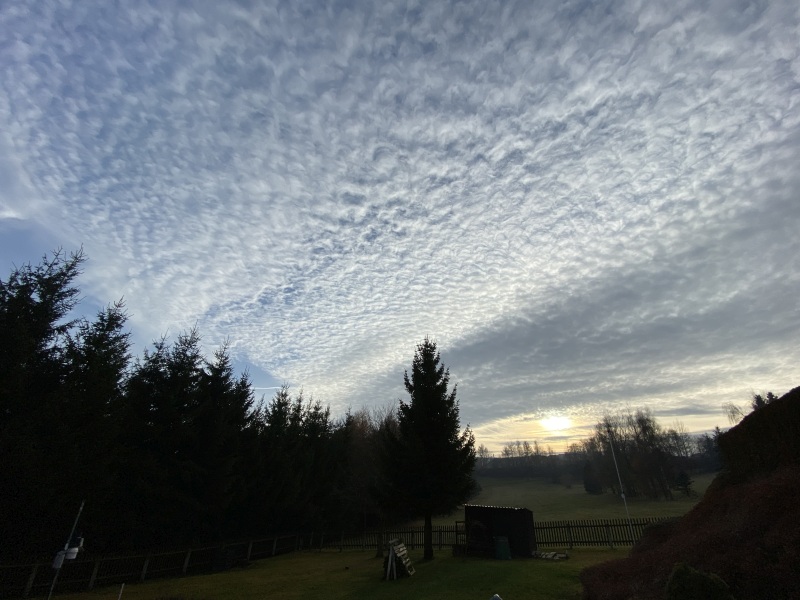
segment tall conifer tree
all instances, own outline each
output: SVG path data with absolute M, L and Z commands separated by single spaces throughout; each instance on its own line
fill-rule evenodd
M 455 386 L 448 392 L 449 372 L 440 361 L 440 355 L 434 342 L 426 338 L 416 349 L 411 371 L 404 374 L 405 387 L 410 396 L 410 402 L 400 401 L 397 415 L 398 425 L 397 432 L 391 439 L 390 462 L 397 493 L 407 504 L 413 514 L 425 517 L 424 559 L 433 559 L 432 516 L 447 514 L 471 497 L 476 488 L 472 475 L 476 460 L 473 434 L 468 426 L 461 432 Z

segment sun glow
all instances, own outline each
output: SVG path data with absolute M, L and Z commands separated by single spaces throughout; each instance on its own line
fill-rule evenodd
M 552 416 L 539 420 L 540 424 L 546 429 L 551 432 L 562 431 L 571 427 L 571 421 L 568 417 L 562 416 Z

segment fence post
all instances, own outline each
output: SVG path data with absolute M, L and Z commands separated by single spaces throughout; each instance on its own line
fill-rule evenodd
M 614 546 L 612 542 L 611 529 L 610 525 L 606 522 L 606 532 L 609 546 L 612 550 Z
M 23 597 L 27 598 L 31 591 L 38 570 L 39 564 L 34 564 L 30 575 L 28 579 L 24 590 Z
M 568 534 L 569 546 L 570 549 L 573 549 L 573 536 L 572 531 L 571 522 L 568 522 L 567 525 Z
M 190 548 L 187 552 L 184 562 L 182 570 L 182 574 L 186 574 L 190 560 L 191 554 L 192 554 L 192 550 Z
M 91 590 L 93 589 L 99 569 L 100 564 L 100 560 L 97 560 L 93 569 L 88 586 L 88 589 Z
M 146 572 L 149 564 L 150 556 L 149 554 L 145 559 L 141 573 L 140 580 L 140 581 L 144 581 L 146 576 Z
M 246 559 L 248 561 L 250 561 L 251 557 L 252 549 L 253 545 L 253 542 L 254 541 L 250 540 L 248 546 L 247 554 Z
M 276 536 L 273 541 L 272 554 L 272 556 L 275 556 L 276 554 L 277 547 L 278 537 Z

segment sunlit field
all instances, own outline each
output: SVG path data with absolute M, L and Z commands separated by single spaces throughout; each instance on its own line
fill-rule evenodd
M 613 519 L 626 517 L 625 507 L 621 498 L 612 494 L 592 495 L 586 493 L 581 482 L 575 482 L 569 487 L 562 484 L 554 484 L 545 479 L 505 478 L 482 477 L 478 479 L 482 490 L 470 503 L 485 505 L 523 507 L 532 510 L 535 521 L 586 519 Z M 697 495 L 688 498 L 675 491 L 675 499 L 670 501 L 628 498 L 628 507 L 631 517 L 670 517 L 683 515 L 697 502 L 713 479 L 715 474 L 693 475 L 694 483 L 692 487 Z M 463 510 L 450 516 L 437 518 L 434 523 L 441 525 L 450 524 L 463 518 Z

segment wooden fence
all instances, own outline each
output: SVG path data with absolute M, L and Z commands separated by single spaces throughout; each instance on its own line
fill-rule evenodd
M 665 520 L 665 518 L 637 518 L 630 521 L 626 519 L 548 521 L 534 523 L 536 542 L 539 547 L 552 547 L 565 548 L 603 546 L 614 548 L 620 546 L 631 546 L 640 539 L 644 528 L 650 524 Z M 357 549 L 376 548 L 382 534 L 376 532 L 364 533 L 328 533 L 314 537 L 306 538 L 304 546 L 309 549 Z M 383 544 L 394 538 L 400 538 L 409 549 L 423 546 L 423 527 L 385 529 L 383 533 Z M 458 529 L 454 526 L 433 526 L 433 546 L 438 549 L 447 548 L 465 541 L 463 529 Z
M 385 548 L 389 540 L 399 537 L 410 550 L 423 547 L 423 527 L 402 527 L 370 532 L 332 532 L 283 535 L 229 544 L 125 557 L 102 557 L 64 562 L 59 578 L 56 591 L 60 593 L 88 590 L 101 586 L 142 581 L 148 579 L 220 571 L 251 561 L 299 550 L 363 550 Z M 631 546 L 640 538 L 643 530 L 648 524 L 663 521 L 663 518 L 638 518 L 629 523 L 626 519 L 604 520 L 583 520 L 536 522 L 534 528 L 538 547 L 571 548 L 585 546 Z M 0 566 L 0 599 L 47 595 L 54 575 L 50 562 L 24 565 Z M 433 527 L 433 543 L 435 548 L 444 549 L 465 541 L 463 529 L 454 525 Z
M 172 577 L 225 570 L 235 565 L 297 550 L 302 546 L 302 536 L 292 534 L 230 544 L 122 557 L 102 557 L 64 562 L 57 584 L 56 592 L 70 592 L 90 590 L 98 586 L 135 582 L 160 577 Z M 46 596 L 52 583 L 54 572 L 49 562 L 23 565 L 0 566 L 0 598 L 25 598 L 31 596 Z
M 637 518 L 630 521 L 626 519 L 600 520 L 557 521 L 535 523 L 535 529 L 537 545 L 541 547 L 564 547 L 569 548 L 590 546 L 607 546 L 612 548 L 619 546 L 631 546 L 641 538 L 644 528 L 649 524 L 667 520 L 664 518 Z
M 400 527 L 398 528 L 388 528 L 382 531 L 362 532 L 355 533 L 349 532 L 304 535 L 304 542 L 303 547 L 314 550 L 357 550 L 376 549 L 380 544 L 384 549 L 390 539 L 401 539 L 407 548 L 412 550 L 423 545 L 424 531 L 422 527 Z M 433 541 L 434 547 L 440 549 L 450 547 L 456 543 L 456 525 L 450 526 L 433 526 Z

